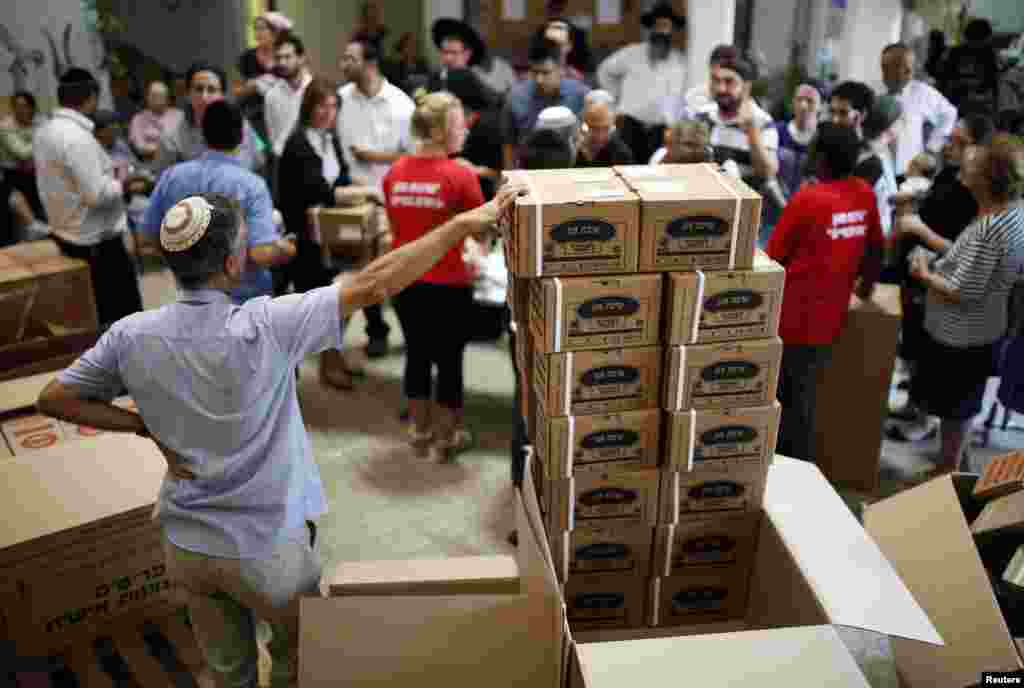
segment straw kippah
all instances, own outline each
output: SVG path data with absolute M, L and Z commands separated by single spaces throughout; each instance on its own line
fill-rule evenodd
M 165 251 L 175 253 L 187 250 L 200 240 L 205 234 L 210 224 L 213 208 L 207 200 L 198 196 L 193 196 L 185 199 L 173 206 L 166 214 L 161 225 L 160 236 L 161 245 Z

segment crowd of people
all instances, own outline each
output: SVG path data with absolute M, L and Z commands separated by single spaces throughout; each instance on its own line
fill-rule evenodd
M 388 354 L 390 331 L 381 304 L 391 298 L 407 345 L 403 380 L 410 449 L 437 462 L 452 461 L 474 443 L 463 417 L 465 347 L 478 331 L 475 289 L 484 272 L 501 283 L 500 236 L 488 232 L 519 190 L 499 188 L 501 170 L 708 162 L 745 181 L 764 196 L 760 246 L 787 271 L 782 318 L 781 453 L 812 461 L 816 379 L 843 327 L 851 294 L 867 300 L 880 280 L 903 286 L 902 358 L 910 375 L 908 405 L 893 412 L 892 437 L 913 441 L 941 431 L 940 471 L 958 468 L 1001 342 L 1014 327 L 1011 293 L 1024 273 L 1024 151 L 990 104 L 963 87 L 958 65 L 983 52 L 978 31 L 944 57 L 941 79 L 927 79 L 908 45 L 890 44 L 879 57 L 879 83 L 801 81 L 790 95 L 790 118 L 777 122 L 751 92 L 760 75 L 757 63 L 733 45 L 716 46 L 700 79 L 689 79 L 681 35 L 688 21 L 665 2 L 642 15 L 647 40 L 622 47 L 594 65 L 585 32 L 557 12 L 542 21 L 529 42 L 527 75 L 520 77 L 467 22 L 442 18 L 431 29 L 441 64 L 432 71 L 415 55 L 415 38 L 401 36 L 398 61 L 384 57 L 385 23 L 368 2 L 357 26 L 344 40 L 341 86 L 313 72 L 305 47 L 288 17 L 272 11 L 255 19 L 256 46 L 239 59 L 240 80 L 233 87 L 223 66 L 197 63 L 184 74 L 185 102 L 175 103 L 168 84 L 154 80 L 130 122 L 98 108 L 100 84 L 92 73 L 72 68 L 60 77 L 57 110 L 43 118 L 31 93 L 14 93 L 12 117 L 0 126 L 4 243 L 50 236 L 65 254 L 89 262 L 103 337 L 40 398 L 41 410 L 88 426 L 141 433 L 157 442 L 172 469 L 159 497 L 169 564 L 189 590 L 194 625 L 211 667 L 229 685 L 249 685 L 255 672 L 250 611 L 282 623 L 280 652 L 294 652 L 298 595 L 311 589 L 320 572 L 311 548 L 326 501 L 296 400 L 295 370 L 304 355 L 319 353 L 321 381 L 340 390 L 352 390 L 363 371 L 340 343 L 347 320 L 363 311 L 370 358 Z M 324 252 L 314 211 L 359 203 L 379 206 L 394 238 L 391 250 L 365 267 Z M 137 268 L 124 238 L 127 232 L 160 252 L 181 288 L 177 303 L 142 313 Z M 512 454 L 513 481 L 521 481 L 525 428 L 517 412 Z M 135 397 L 141 417 L 103 403 L 125 389 Z

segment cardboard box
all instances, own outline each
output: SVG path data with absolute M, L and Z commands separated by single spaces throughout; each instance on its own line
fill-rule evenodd
M 741 270 L 751 268 L 758 233 L 761 202 L 760 196 L 745 186 L 738 186 L 710 164 L 684 165 L 664 171 L 653 168 L 637 171 L 622 167 L 615 168 L 640 199 L 641 211 L 640 255 L 638 268 L 640 272 L 680 270 Z
M 720 622 L 732 619 L 742 619 L 746 612 L 750 571 L 748 567 L 699 572 L 681 576 L 653 578 L 650 582 L 650 611 L 649 622 L 652 627 L 661 627 Z
M 64 441 L 65 437 L 61 422 L 54 418 L 37 414 L 33 414 L 18 417 L 0 424 L 0 428 L 7 443 L 15 456 L 27 454 L 47 449 Z
M 622 575 L 629 574 L 645 578 L 650 575 L 654 528 L 648 524 L 607 524 L 593 523 L 570 531 L 555 532 L 550 539 L 555 569 L 559 581 L 563 583 L 570 579 L 613 573 Z
M 692 409 L 700 410 L 760 406 L 770 405 L 775 401 L 783 347 L 781 339 L 771 339 L 675 347 L 668 348 L 665 376 L 665 409 L 674 412 Z
M 974 496 L 984 499 L 1001 496 L 1024 489 L 1024 452 L 1013 452 L 994 458 L 986 467 L 980 479 L 974 489 Z
M 358 265 L 367 264 L 383 253 L 383 248 L 386 241 L 386 230 L 381 221 L 382 210 L 374 204 L 366 203 L 346 207 L 326 208 L 311 208 L 307 210 L 307 220 L 312 236 L 323 249 L 325 257 L 329 260 L 332 255 L 343 256 Z
M 736 271 L 672 273 L 667 275 L 666 295 L 665 340 L 668 345 L 678 345 L 776 337 L 778 333 L 786 270 L 758 250 L 751 271 Z
M 989 577 L 980 557 L 963 509 L 980 507 L 971 495 L 978 476 L 955 474 L 940 477 L 870 505 L 864 513 L 864 526 L 894 567 L 914 598 L 926 612 L 945 643 L 944 647 L 925 646 L 894 637 L 892 647 L 898 670 L 905 686 L 912 688 L 928 686 L 963 686 L 976 684 L 982 671 L 1015 671 L 1024 668 L 1024 664 L 996 601 Z
M 721 464 L 746 464 L 767 465 L 774 457 L 781 414 L 781 408 L 777 401 L 768 406 L 718 410 L 688 411 L 666 413 L 666 454 L 665 467 L 682 472 L 696 470 Z
M 564 586 L 564 596 L 569 625 L 572 630 L 614 629 L 640 628 L 646 625 L 645 618 L 648 582 L 646 578 L 628 574 L 605 574 L 600 576 L 571 577 Z
M 602 179 L 587 170 L 584 176 L 561 170 L 542 174 L 523 171 L 504 172 L 504 178 L 510 182 L 524 184 L 529 193 L 516 199 L 512 214 L 513 235 L 517 241 L 507 243 L 507 263 L 511 274 L 532 277 L 545 276 L 636 273 L 640 223 L 639 200 L 624 183 L 612 176 Z
M 677 523 L 658 527 L 655 536 L 652 567 L 654 576 L 678 576 L 708 569 L 742 569 L 752 564 L 761 516 L 760 512 L 735 514 L 716 514 L 708 518 Z
M 534 382 L 538 398 L 539 412 L 550 417 L 612 413 L 658 407 L 663 350 L 659 347 L 636 348 L 544 354 L 537 351 L 534 356 Z
M 537 420 L 536 449 L 546 469 L 545 478 L 551 480 L 558 480 L 589 472 L 603 472 L 620 468 L 657 468 L 661 452 L 661 411 L 656 409 L 603 415 L 559 417 L 549 419 L 542 415 Z
M 1017 532 L 1024 533 L 1024 491 L 1020 491 L 989 500 L 985 505 L 980 514 L 971 524 L 971 532 L 976 536 L 995 535 L 1007 532 Z
M 517 324 L 520 330 L 526 332 L 529 328 L 529 319 L 531 292 L 530 287 L 532 280 L 508 274 L 508 291 L 507 300 L 510 310 L 511 320 Z
M 627 523 L 656 525 L 658 516 L 660 475 L 657 469 L 638 469 L 582 474 L 563 480 L 550 482 L 552 511 L 549 521 L 549 532 L 557 532 L 595 524 Z
M 899 286 L 878 284 L 870 303 L 864 303 L 852 295 L 848 321 L 833 346 L 832 358 L 822 371 L 818 381 L 816 416 L 816 450 L 815 461 L 833 484 L 870 493 L 878 489 L 883 428 L 888 414 L 888 403 L 893 370 L 897 353 L 902 315 Z
M 660 336 L 662 280 L 660 274 L 604 277 L 550 278 L 531 281 L 530 326 L 539 349 L 545 353 L 658 345 Z
M 677 688 L 683 676 L 689 686 L 757 686 L 761 688 L 869 688 L 869 684 L 834 627 L 822 625 L 757 631 L 734 631 L 712 630 L 714 624 L 708 624 L 706 634 L 608 642 L 580 643 L 573 646 L 569 688 L 621 688 L 625 686 L 642 686 L 646 688 Z M 673 627 L 668 631 L 676 635 L 681 629 Z
M 33 409 L 40 394 L 49 383 L 57 377 L 55 372 L 47 372 L 35 375 L 0 382 L 0 413 L 8 413 L 14 411 Z
M 390 561 L 340 561 L 325 582 L 331 596 L 434 595 L 459 594 L 490 595 L 518 594 L 520 590 L 519 572 L 515 558 L 507 555 L 453 557 L 441 559 L 421 559 Z
M 661 493 L 660 524 L 669 524 L 721 513 L 756 513 L 760 508 L 766 477 L 767 467 L 760 465 L 741 464 L 684 473 L 668 470 L 661 470 Z

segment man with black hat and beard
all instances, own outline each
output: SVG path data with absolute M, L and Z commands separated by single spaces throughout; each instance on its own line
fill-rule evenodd
M 669 97 L 684 91 L 686 83 L 686 56 L 683 51 L 673 46 L 673 38 L 687 26 L 685 17 L 678 15 L 669 2 L 661 2 L 642 16 L 642 25 L 650 31 L 647 43 L 632 44 L 618 50 L 605 59 L 598 68 L 597 79 L 601 87 L 615 96 L 620 117 L 619 131 L 637 160 L 646 161 L 662 143 L 665 122 L 663 102 Z
M 515 72 L 506 61 L 496 56 L 489 55 L 485 44 L 479 33 L 468 23 L 452 18 L 441 18 L 434 22 L 431 30 L 434 43 L 439 52 L 441 65 L 440 70 L 432 76 L 428 84 L 428 92 L 447 90 L 446 83 L 448 71 L 452 69 L 469 69 L 474 72 L 489 92 L 486 97 L 496 102 L 500 101 L 517 80 Z

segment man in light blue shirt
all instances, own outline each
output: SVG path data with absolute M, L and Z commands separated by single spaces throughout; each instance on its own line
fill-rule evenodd
M 245 264 L 245 228 L 237 203 L 224 195 L 207 193 L 185 199 L 168 211 L 160 230 L 160 247 L 181 288 L 178 302 L 117 321 L 95 345 L 46 387 L 36 404 L 42 413 L 108 431 L 132 432 L 154 439 L 170 467 L 159 492 L 157 516 L 165 537 L 164 549 L 169 573 L 184 591 L 197 640 L 221 685 L 256 686 L 255 615 L 276 625 L 271 651 L 275 669 L 295 680 L 299 597 L 318 594 L 321 565 L 306 525 L 326 512 L 326 500 L 297 401 L 294 368 L 305 356 L 341 346 L 343 322 L 356 311 L 393 295 L 414 282 L 454 246 L 492 226 L 520 191 L 509 187 L 488 204 L 463 213 L 418 240 L 392 251 L 357 273 L 348 273 L 335 285 L 277 298 L 261 297 L 236 306 L 227 294 L 239 283 Z M 109 401 L 126 391 L 135 399 L 139 414 L 112 405 Z
M 531 47 L 529 58 L 530 66 L 530 79 L 516 84 L 508 93 L 502 114 L 505 169 L 515 169 L 520 148 L 535 126 L 540 112 L 548 107 L 561 106 L 567 107 L 578 118 L 584 108 L 584 98 L 590 89 L 585 83 L 563 77 L 561 63 L 561 48 L 548 38 Z
M 245 168 L 233 153 L 242 143 L 244 120 L 238 107 L 225 101 L 219 101 L 208 105 L 203 120 L 203 136 L 210 150 L 197 159 L 175 165 L 164 172 L 151 196 L 142 224 L 142 234 L 154 243 L 158 238 L 162 220 L 169 209 L 184 198 L 206 192 L 223 194 L 238 201 L 243 212 L 247 230 L 248 265 L 240 284 L 231 294 L 234 303 L 242 303 L 252 297 L 273 294 L 273 282 L 269 267 L 289 262 L 297 252 L 294 243 L 282 239 L 273 221 L 273 205 L 269 190 L 263 178 Z

